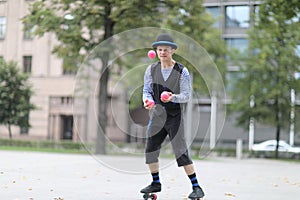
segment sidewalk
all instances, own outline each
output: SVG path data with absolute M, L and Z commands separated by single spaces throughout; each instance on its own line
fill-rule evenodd
M 22 152 L 0 151 L 0 200 L 56 200 L 60 199 L 71 200 L 143 200 L 142 196 L 139 192 L 140 189 L 150 183 L 151 180 L 146 168 L 143 157 L 100 156 L 96 159 L 90 155 L 76 155 Z M 195 161 L 199 181 L 203 187 L 206 194 L 206 200 L 264 200 L 268 199 L 277 200 L 285 199 L 290 200 L 297 199 L 300 195 L 300 163 L 295 163 L 258 159 L 239 160 L 224 158 L 210 158 L 203 161 Z M 182 168 L 178 168 L 175 162 L 170 159 L 161 159 L 163 168 L 160 173 L 163 186 L 163 191 L 158 194 L 158 200 L 181 200 L 186 199 L 187 195 L 191 192 L 191 188 L 188 178 L 186 177 Z M 111 169 L 110 166 L 117 169 L 118 171 Z M 102 164 L 109 165 L 108 167 Z

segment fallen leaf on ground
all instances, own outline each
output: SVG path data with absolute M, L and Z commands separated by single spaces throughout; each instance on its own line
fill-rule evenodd
M 235 197 L 237 196 L 231 193 L 225 193 L 225 196 Z

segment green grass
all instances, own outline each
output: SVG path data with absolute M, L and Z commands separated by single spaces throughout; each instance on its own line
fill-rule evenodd
M 60 141 L 38 140 L 31 140 L 9 139 L 0 139 L 0 150 L 21 151 L 26 151 L 43 152 L 64 153 L 66 153 L 87 154 L 88 152 L 85 147 L 87 147 L 85 145 L 79 142 L 67 141 Z
M 46 148 L 37 148 L 31 147 L 13 146 L 0 146 L 0 150 L 15 151 L 21 151 L 38 152 L 55 153 L 60 153 L 77 154 L 88 154 L 88 151 L 84 149 L 64 149 Z

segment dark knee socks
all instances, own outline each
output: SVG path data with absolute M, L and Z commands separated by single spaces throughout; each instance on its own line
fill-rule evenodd
M 197 178 L 195 173 L 194 173 L 190 175 L 188 175 L 188 176 L 192 184 L 193 188 L 193 189 L 197 187 L 200 187 L 198 183 Z
M 154 183 L 160 183 L 159 174 L 159 172 L 155 172 L 157 173 L 151 173 L 153 180 Z

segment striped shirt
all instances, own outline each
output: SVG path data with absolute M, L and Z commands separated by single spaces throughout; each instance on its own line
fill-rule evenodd
M 178 103 L 186 103 L 188 102 L 190 98 L 191 82 L 189 73 L 186 67 L 184 67 L 181 74 L 180 79 L 180 93 L 178 94 L 174 94 L 173 98 L 172 98 L 171 102 Z M 146 99 L 151 100 L 153 100 L 152 96 L 153 92 L 153 89 L 151 85 L 152 83 L 151 69 L 151 65 L 149 66 L 148 66 L 145 72 L 144 77 L 143 97 L 143 99 L 144 103 Z M 165 81 L 167 80 L 172 71 L 173 67 L 166 69 L 161 69 L 162 75 Z

